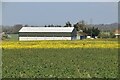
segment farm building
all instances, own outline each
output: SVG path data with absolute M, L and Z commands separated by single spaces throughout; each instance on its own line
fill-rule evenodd
M 116 29 L 118 30 L 115 30 L 114 35 L 115 33 L 116 38 L 120 38 L 120 29 Z
M 80 32 L 77 32 L 77 37 L 75 37 L 79 40 L 86 39 L 87 38 L 87 34 L 82 31 L 78 31 Z
M 20 41 L 25 40 L 72 40 L 76 39 L 76 35 L 77 33 L 75 28 L 73 27 L 22 27 L 19 32 L 19 39 Z

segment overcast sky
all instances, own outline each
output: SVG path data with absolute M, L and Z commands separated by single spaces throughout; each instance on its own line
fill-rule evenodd
M 66 21 L 70 21 L 73 24 L 81 20 L 85 20 L 88 23 L 90 23 L 91 18 L 92 19 L 92 23 L 95 24 L 101 24 L 112 23 L 117 22 L 118 18 L 118 7 L 117 2 L 70 2 L 72 3 L 68 2 L 43 2 L 45 3 L 41 2 L 3 2 L 2 7 L 2 21 L 3 25 L 9 25 L 20 24 L 37 25 L 42 25 L 55 24 L 64 25 Z

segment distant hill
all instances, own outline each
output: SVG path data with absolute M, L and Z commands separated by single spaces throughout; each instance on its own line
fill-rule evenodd
M 97 24 L 93 25 L 95 24 L 91 25 L 87 25 L 87 27 L 96 27 L 94 28 L 98 27 L 101 31 L 115 31 L 113 30 L 118 29 L 118 23 L 113 23 L 111 24 Z

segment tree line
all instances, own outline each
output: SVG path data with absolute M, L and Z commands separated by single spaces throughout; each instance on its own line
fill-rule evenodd
M 90 27 L 87 27 L 87 23 L 86 25 L 84 20 L 78 22 L 77 23 L 72 25 L 70 22 L 71 21 L 67 21 L 64 26 L 58 25 L 52 25 L 54 24 L 46 25 L 42 26 L 43 27 L 73 27 L 78 31 L 83 30 L 83 32 L 89 35 L 91 35 L 91 34 L 95 36 L 97 36 L 100 32 L 101 31 L 97 28 L 94 28 L 94 26 Z M 20 24 L 15 24 L 17 25 L 5 27 L 4 25 L 2 28 L 3 32 L 11 34 L 12 33 L 17 34 L 15 33 L 19 33 L 18 32 L 23 26 L 26 27 L 42 27 L 40 26 L 26 25 L 28 24 L 24 25 Z

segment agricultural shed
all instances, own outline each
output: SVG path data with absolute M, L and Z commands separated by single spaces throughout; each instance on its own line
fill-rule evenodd
M 75 28 L 73 27 L 22 27 L 19 32 L 19 39 L 20 41 L 27 40 L 71 40 L 76 39 L 76 33 L 77 33 Z
M 77 32 L 77 39 L 82 40 L 82 39 L 86 39 L 87 38 L 87 34 L 83 32 Z
M 116 29 L 114 33 L 116 37 L 116 38 L 120 38 L 120 29 Z

